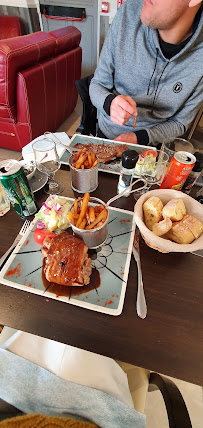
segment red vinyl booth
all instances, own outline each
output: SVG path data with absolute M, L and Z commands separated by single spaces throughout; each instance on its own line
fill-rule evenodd
M 24 34 L 25 34 L 23 22 L 20 17 L 14 16 L 0 15 L 0 39 L 5 39 L 20 36 Z
M 81 73 L 82 50 L 79 45 L 81 38 L 81 34 L 79 30 L 74 27 L 70 26 L 48 33 L 42 32 L 38 32 L 31 34 L 0 41 L 0 147 L 21 151 L 22 147 L 46 131 L 55 131 L 57 128 L 74 109 L 76 105 L 78 95 L 74 80 L 80 79 Z

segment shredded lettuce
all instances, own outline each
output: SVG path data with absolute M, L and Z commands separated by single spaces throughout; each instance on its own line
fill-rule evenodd
M 46 202 L 47 203 L 43 203 L 42 207 L 38 213 L 35 216 L 39 221 L 38 225 L 42 228 L 44 224 L 44 227 L 48 230 L 53 231 L 57 229 L 62 230 L 69 228 L 70 224 L 67 218 L 67 214 L 72 204 L 72 203 L 65 198 L 66 197 L 58 196 L 53 197 L 50 195 Z

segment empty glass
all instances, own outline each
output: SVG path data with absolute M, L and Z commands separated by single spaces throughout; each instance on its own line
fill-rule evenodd
M 182 138 L 177 138 L 172 142 L 167 142 L 162 144 L 162 148 L 160 149 L 163 149 L 165 153 L 167 153 L 169 157 L 168 164 L 168 166 L 175 152 L 180 151 L 185 151 L 193 154 L 195 151 L 195 150 L 192 144 L 188 141 Z
M 10 202 L 5 191 L 3 186 L 2 185 L 0 181 L 0 216 L 2 216 L 7 213 L 10 209 Z
M 167 169 L 168 155 L 162 150 L 149 150 L 145 152 L 145 157 L 140 156 L 138 160 L 139 164 L 139 173 L 140 177 L 144 179 L 146 183 L 146 185 L 144 189 L 140 191 L 134 193 L 135 199 L 138 199 L 142 194 L 146 193 L 150 189 L 152 185 L 160 185 L 163 179 Z
M 54 179 L 55 172 L 59 169 L 61 164 L 56 148 L 55 142 L 49 139 L 44 140 L 38 140 L 33 143 L 32 146 L 35 158 L 35 162 L 37 169 L 48 176 L 48 183 L 49 187 L 48 191 L 45 190 L 46 193 L 53 194 L 59 194 L 63 192 L 64 188 L 64 184 Z

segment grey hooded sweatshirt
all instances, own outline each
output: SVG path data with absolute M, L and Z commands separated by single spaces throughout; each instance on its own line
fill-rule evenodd
M 143 0 L 127 0 L 118 10 L 107 34 L 96 71 L 90 85 L 90 98 L 98 110 L 98 119 L 100 129 L 107 138 L 113 139 L 122 134 L 146 129 L 149 139 L 149 144 L 154 145 L 164 140 L 171 141 L 175 138 L 184 134 L 203 103 L 203 12 L 201 15 L 198 26 L 189 41 L 181 51 L 170 59 L 165 58 L 160 47 L 158 32 L 142 24 L 140 16 Z M 103 107 L 106 97 L 110 94 L 131 96 L 136 101 L 138 113 L 136 127 L 136 131 L 133 127 L 134 117 L 129 120 L 125 125 L 121 126 L 113 123 Z

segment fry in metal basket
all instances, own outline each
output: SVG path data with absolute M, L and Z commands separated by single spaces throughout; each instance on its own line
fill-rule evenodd
M 74 157 L 73 161 L 74 161 L 75 164 L 76 162 L 79 158 L 82 153 L 82 150 L 81 150 L 79 151 L 78 151 Z
M 84 218 L 80 224 L 79 227 L 81 229 L 85 229 L 86 223 L 86 218 Z
M 93 206 L 90 206 L 89 209 L 89 215 L 90 223 L 94 222 L 95 218 L 95 210 Z
M 98 164 L 98 160 L 95 160 L 92 166 L 93 167 L 94 167 Z
M 96 218 L 94 222 L 87 226 L 86 225 L 86 230 L 89 230 L 95 228 L 95 227 L 98 223 L 102 221 L 102 223 L 104 223 L 107 217 L 107 211 L 105 207 L 101 212 Z
M 82 165 L 83 163 L 84 165 L 84 163 L 87 158 L 87 154 L 82 154 L 77 161 L 75 165 L 76 170 L 77 169 L 80 169 Z
M 76 223 L 79 217 L 79 214 L 74 214 L 76 213 L 70 211 L 67 213 L 67 217 L 68 219 L 71 224 L 76 225 Z
M 88 152 L 88 156 L 89 168 L 91 168 L 93 164 L 92 157 L 91 153 L 92 155 L 92 152 Z
M 78 212 L 78 203 L 77 199 L 75 199 L 74 204 L 74 214 L 77 214 Z
M 83 219 L 86 215 L 89 199 L 89 193 L 87 192 L 84 196 L 82 203 L 82 205 L 80 213 L 78 220 L 76 224 L 76 227 L 80 227 L 79 226 Z

